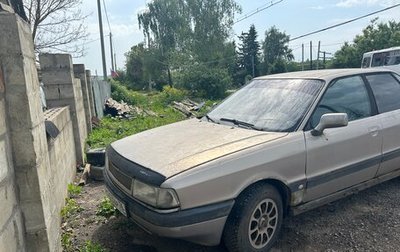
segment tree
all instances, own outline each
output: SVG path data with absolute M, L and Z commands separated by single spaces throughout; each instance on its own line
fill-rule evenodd
M 290 61 L 294 59 L 294 57 L 291 49 L 289 49 L 288 44 L 290 37 L 283 32 L 281 32 L 274 26 L 265 32 L 265 39 L 263 43 L 264 68 L 266 74 L 278 73 L 282 72 L 286 72 L 286 67 L 287 61 Z
M 361 59 L 357 50 L 355 46 L 351 45 L 347 42 L 345 42 L 345 43 L 341 48 L 340 50 L 335 53 L 333 64 L 335 68 L 359 67 L 361 64 Z
M 242 81 L 244 81 L 245 77 L 249 75 L 253 77 L 253 78 L 259 75 L 259 67 L 260 59 L 259 61 L 260 50 L 260 46 L 257 40 L 257 32 L 254 25 L 252 25 L 247 33 L 242 33 L 239 37 L 241 43 L 239 47 L 238 54 L 238 60 Z
M 241 11 L 239 5 L 233 0 L 186 0 L 188 6 L 190 22 L 192 24 L 190 27 L 190 37 L 189 50 L 200 62 L 204 62 L 220 60 L 221 52 L 226 45 L 225 43 L 229 36 L 234 20 L 235 14 Z
M 179 0 L 156 0 L 147 4 L 148 9 L 149 10 L 138 15 L 139 28 L 143 29 L 144 34 L 147 39 L 147 46 L 155 45 L 159 49 L 163 61 L 165 62 L 168 74 L 168 81 L 171 88 L 173 83 L 172 81 L 169 58 L 170 58 L 172 52 L 177 49 L 182 42 L 182 37 L 180 37 L 188 27 L 189 24 L 183 2 Z
M 386 23 L 378 23 L 377 20 L 379 19 L 373 19 L 367 27 L 363 29 L 362 34 L 356 36 L 354 39 L 352 44 L 346 43 L 335 54 L 333 62 L 333 66 L 337 68 L 354 67 L 360 67 L 361 63 L 362 57 L 365 52 L 382 49 L 400 45 L 400 22 L 390 21 Z
M 155 0 L 147 4 L 148 9 L 144 12 L 138 15 L 138 19 L 140 27 L 143 31 L 146 38 L 148 46 L 152 44 L 159 49 L 162 58 L 161 60 L 166 67 L 168 74 L 169 83 L 172 87 L 172 67 L 174 72 L 183 71 L 187 68 L 188 61 L 182 62 L 181 59 L 188 59 L 192 64 L 199 63 L 206 63 L 211 67 L 214 65 L 218 65 L 218 61 L 222 59 L 223 51 L 225 51 L 225 42 L 229 36 L 229 32 L 232 26 L 234 15 L 240 9 L 234 0 Z M 215 64 L 208 64 L 211 62 L 215 62 Z
M 154 86 L 159 89 L 161 89 L 165 79 L 164 73 L 165 67 L 159 59 L 160 59 L 159 51 L 153 47 L 145 48 L 144 44 L 140 42 L 140 44 L 133 46 L 130 51 L 125 54 L 127 60 L 126 63 L 126 76 L 128 87 L 135 90 L 151 89 Z
M 79 7 L 81 4 L 81 0 L 23 0 L 25 10 L 27 15 L 28 21 L 31 25 L 32 31 L 32 35 L 36 52 L 49 51 L 60 51 L 74 54 L 74 56 L 83 56 L 84 48 L 82 44 L 78 44 L 75 42 L 85 39 L 88 35 L 86 31 L 86 28 L 83 23 L 86 16 L 83 15 Z
M 187 71 L 185 72 L 177 78 L 177 82 L 178 86 L 190 91 L 191 95 L 198 97 L 202 97 L 212 99 L 220 99 L 225 97 L 225 93 L 228 87 L 232 83 L 232 79 L 227 69 L 217 67 L 215 68 L 211 68 L 203 64 L 198 65 L 194 65 L 188 66 Z

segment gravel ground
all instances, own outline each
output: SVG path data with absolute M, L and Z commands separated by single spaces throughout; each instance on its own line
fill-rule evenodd
M 329 252 L 342 251 L 400 251 L 400 195 L 399 191 L 400 177 L 354 195 L 297 216 L 287 218 L 284 222 L 280 239 L 272 250 L 273 252 L 280 251 L 325 251 Z M 74 244 L 77 246 L 87 240 L 92 240 L 110 251 L 150 252 L 157 251 L 161 252 L 206 251 L 210 252 L 219 251 L 225 252 L 226 250 L 223 245 L 216 247 L 205 247 L 178 240 L 162 238 L 150 235 L 143 231 L 133 223 L 122 216 L 114 216 L 109 219 L 101 218 L 95 215 L 98 203 L 104 198 L 104 184 L 93 182 L 84 187 L 82 193 L 76 200 L 85 210 L 74 218 L 81 224 L 73 226 Z M 75 221 L 69 220 L 65 228 Z

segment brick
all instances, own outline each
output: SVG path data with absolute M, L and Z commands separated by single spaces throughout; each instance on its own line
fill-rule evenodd
M 18 230 L 15 230 L 15 226 L 13 221 L 12 221 L 8 223 L 8 225 L 4 228 L 4 232 L 2 233 L 0 233 L 0 251 L 22 251 L 20 250 L 19 249 L 20 245 L 18 244 L 18 240 L 16 236 L 17 233 L 18 235 Z
M 3 204 L 0 204 L 0 230 L 12 216 L 13 215 L 16 208 L 17 203 L 16 199 L 15 190 L 9 180 L 7 183 L 3 183 L 3 186 L 0 186 L 0 202 L 4 202 L 3 203 Z M 6 202 L 8 203 L 4 204 Z
M 0 135 L 2 135 L 6 133 L 6 122 L 5 105 L 5 100 L 4 98 L 0 96 Z
M 9 158 L 7 157 L 8 153 L 9 155 L 7 142 L 5 137 L 0 135 L 0 183 L 6 178 L 10 170 Z M 1 210 L 0 212 L 1 214 Z
M 72 72 L 66 69 L 63 69 L 59 71 L 49 71 L 52 69 L 42 69 L 42 82 L 46 85 L 63 85 L 61 84 L 67 85 L 71 85 L 71 84 L 73 77 Z
M 4 75 L 3 74 L 2 68 L 0 65 L 0 93 L 4 93 L 5 89 Z

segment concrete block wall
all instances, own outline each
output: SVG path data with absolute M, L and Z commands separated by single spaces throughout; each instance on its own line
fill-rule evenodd
M 87 135 L 86 117 L 81 84 L 81 79 L 74 79 L 71 57 L 67 55 L 57 55 L 41 56 L 43 81 L 46 85 L 47 102 L 50 107 L 58 107 L 43 114 L 41 105 L 39 83 L 36 68 L 36 59 L 29 25 L 14 13 L 0 10 L 0 175 L 0 252 L 26 251 L 55 252 L 61 251 L 60 211 L 67 195 L 67 184 L 73 181 L 76 169 L 76 163 L 83 163 L 83 152 Z M 60 134 L 53 139 L 46 136 L 45 119 L 51 122 L 60 130 Z M 90 101 L 90 94 L 89 89 L 87 95 Z
M 87 132 L 90 133 L 92 129 L 91 123 L 92 113 L 90 103 L 90 97 L 88 84 L 86 76 L 86 72 L 85 67 L 83 64 L 74 64 L 73 67 L 74 74 L 75 78 L 79 79 L 81 83 L 82 92 L 84 109 L 85 113 L 86 119 Z
M 5 89 L 3 74 L 0 67 L 0 203 L 0 251 L 25 251 L 25 243 L 24 228 L 22 222 L 22 216 L 17 197 L 13 163 L 12 162 L 12 155 L 6 120 L 5 95 L 4 93 Z
M 52 176 L 50 169 L 43 114 L 40 101 L 39 83 L 36 68 L 36 62 L 32 38 L 29 25 L 14 13 L 0 12 L 0 30 L 2 34 L 0 38 L 0 62 L 4 75 L 5 102 L 8 136 L 10 140 L 9 149 L 11 154 L 16 188 L 16 199 L 22 215 L 25 247 L 20 250 L 35 251 L 60 251 L 60 241 L 55 239 L 55 234 L 59 233 L 60 225 L 53 225 L 46 217 L 51 208 L 51 184 L 47 183 L 48 178 Z M 6 247 L 5 251 L 14 251 L 8 249 L 8 244 L 6 240 L 0 246 Z M 12 227 L 17 231 L 18 223 Z M 2 201 L 8 203 L 12 201 Z
M 41 65 L 42 77 L 42 81 L 44 84 L 44 91 L 46 96 L 46 100 L 48 108 L 54 108 L 58 107 L 69 106 L 72 120 L 76 152 L 76 159 L 78 164 L 83 164 L 84 162 L 85 139 L 87 138 L 87 125 L 84 105 L 82 88 L 80 79 L 74 79 L 72 60 L 70 55 L 66 54 L 42 54 L 39 56 Z
M 69 183 L 72 183 L 76 174 L 76 161 L 75 146 L 72 122 L 69 109 L 68 107 L 61 107 L 48 110 L 44 114 L 46 121 L 52 122 L 60 132 L 56 138 L 47 137 L 49 159 L 52 176 L 48 178 L 47 184 L 51 187 L 50 197 L 51 203 L 49 210 L 46 214 L 46 222 L 51 223 L 50 227 L 54 229 L 49 231 L 53 233 L 53 239 L 60 241 L 61 239 L 61 233 L 54 227 L 59 227 L 61 223 L 60 211 L 64 205 L 65 198 L 67 197 L 67 188 Z

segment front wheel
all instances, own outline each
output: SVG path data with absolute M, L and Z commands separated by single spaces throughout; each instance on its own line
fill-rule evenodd
M 245 252 L 243 251 L 255 252 L 268 251 L 274 244 L 277 239 L 281 228 L 283 216 L 283 206 L 281 197 L 276 188 L 271 185 L 264 185 L 260 184 L 254 186 L 240 196 L 237 201 L 228 219 L 224 232 L 224 241 L 226 246 L 230 252 Z

